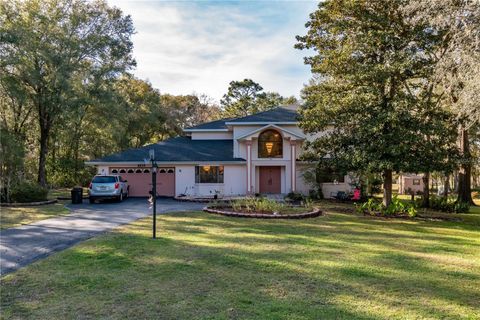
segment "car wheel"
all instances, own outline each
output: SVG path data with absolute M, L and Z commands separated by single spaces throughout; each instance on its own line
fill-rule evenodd
M 90 196 L 89 201 L 90 204 L 94 204 L 95 203 L 95 199 L 91 197 Z

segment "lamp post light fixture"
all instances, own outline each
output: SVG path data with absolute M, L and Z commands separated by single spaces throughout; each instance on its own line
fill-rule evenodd
M 151 162 L 152 170 L 152 192 L 151 190 L 152 198 L 153 218 L 153 239 L 157 238 L 156 237 L 156 185 L 157 164 L 155 160 L 155 154 L 154 149 L 150 149 L 149 152 L 149 157 Z

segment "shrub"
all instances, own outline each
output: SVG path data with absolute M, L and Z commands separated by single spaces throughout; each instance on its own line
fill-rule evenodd
M 265 198 L 246 198 L 244 199 L 238 199 L 231 202 L 232 209 L 235 211 L 244 212 L 278 212 L 286 206 L 273 200 Z
M 10 198 L 12 202 L 24 203 L 40 201 L 44 201 L 47 200 L 48 190 L 42 187 L 35 183 L 31 182 L 24 181 L 14 186 L 10 189 Z
M 373 215 L 381 210 L 381 203 L 374 199 L 375 198 L 370 198 L 365 202 L 359 205 L 355 204 L 358 213 L 367 213 L 371 215 Z
M 430 198 L 430 200 L 429 204 L 431 209 L 450 213 L 464 213 L 469 212 L 469 203 L 459 202 L 454 199 L 444 197 L 440 197 L 433 195 Z
M 4 187 L 0 188 L 0 202 L 2 203 L 6 203 L 8 199 L 8 189 Z
M 323 192 L 321 187 L 317 189 L 310 189 L 309 192 L 309 198 L 313 200 L 319 200 L 324 199 L 324 197 Z
M 298 192 L 289 192 L 285 198 L 286 199 L 288 199 L 294 201 L 303 201 L 305 199 L 304 195 Z
M 468 213 L 470 208 L 470 207 L 469 203 L 463 202 L 455 202 L 454 211 L 456 213 Z
M 370 181 L 370 189 L 372 194 L 380 193 L 382 189 L 383 180 L 376 176 Z
M 378 201 L 372 198 L 360 205 L 356 206 L 357 212 L 366 214 L 375 215 L 391 216 L 400 215 L 407 215 L 411 217 L 415 217 L 417 213 L 415 204 L 405 203 L 400 200 L 396 197 L 394 197 L 389 205 L 386 207 Z

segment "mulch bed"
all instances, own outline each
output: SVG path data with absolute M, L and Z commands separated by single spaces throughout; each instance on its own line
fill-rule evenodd
M 411 217 L 407 215 L 398 215 L 386 216 L 379 214 L 372 215 L 367 213 L 364 213 L 364 217 L 370 218 L 383 219 L 387 220 L 388 219 L 396 219 L 424 221 L 445 221 L 460 222 L 464 220 L 462 219 L 457 217 L 437 216 L 431 215 L 433 216 L 418 215 L 414 217 Z
M 224 207 L 220 208 L 218 207 L 214 208 L 206 207 L 202 210 L 209 213 L 218 214 L 231 217 L 251 218 L 268 219 L 299 219 L 312 218 L 324 215 L 324 214 L 320 209 L 316 208 L 310 212 L 294 214 L 283 214 L 261 213 L 257 213 L 235 212 L 227 209 L 231 209 L 232 208 Z
M 59 202 L 58 201 L 57 199 L 53 199 L 51 200 L 41 201 L 37 202 L 21 203 L 0 203 L 0 206 L 3 207 L 19 207 L 38 206 L 51 204 Z

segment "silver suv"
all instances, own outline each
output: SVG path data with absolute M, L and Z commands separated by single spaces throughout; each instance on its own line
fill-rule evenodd
M 120 202 L 127 198 L 129 194 L 129 187 L 126 180 L 124 180 L 121 176 L 115 175 L 96 175 L 92 180 L 92 182 L 90 183 L 88 191 L 90 203 L 94 203 L 96 199 L 114 199 Z

